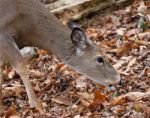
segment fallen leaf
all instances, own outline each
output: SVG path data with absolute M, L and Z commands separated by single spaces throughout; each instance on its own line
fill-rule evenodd
M 122 108 L 117 109 L 117 115 L 123 114 L 121 113 L 125 111 L 125 107 L 120 107 Z
M 100 90 L 95 90 L 94 95 L 94 101 L 99 101 L 97 102 L 102 103 L 106 101 L 106 95 L 103 94 L 98 91 Z
M 133 100 L 140 99 L 144 97 L 145 96 L 150 96 L 150 91 L 146 91 L 148 92 L 143 93 L 145 92 L 130 92 L 124 95 L 126 97 L 128 97 Z M 122 97 L 123 97 L 123 96 L 122 95 Z
M 140 112 L 144 112 L 145 114 L 150 115 L 150 109 L 148 105 L 146 104 L 141 103 L 137 102 L 136 102 L 132 105 L 134 105 L 133 108 L 135 111 Z
M 89 100 L 90 98 L 90 94 L 87 92 L 77 92 L 78 95 L 81 96 L 82 99 Z
M 41 77 L 45 76 L 45 73 L 43 72 L 38 71 L 40 70 L 35 70 L 31 69 L 33 70 L 28 70 L 31 74 L 37 77 Z
M 113 40 L 104 40 L 101 42 L 102 46 L 102 47 L 109 46 L 107 47 L 114 46 L 116 42 L 116 39 L 111 39 Z
M 143 0 L 140 5 L 137 10 L 139 10 L 137 11 L 141 13 L 146 12 L 147 8 L 147 7 L 144 2 Z
M 91 104 L 87 101 L 81 99 L 80 101 L 82 106 L 86 107 L 87 109 L 90 105 Z
M 123 36 L 125 34 L 126 30 L 126 28 L 120 28 L 116 30 L 116 33 L 121 36 Z
M 12 79 L 15 75 L 15 71 L 13 70 L 11 70 L 8 74 L 8 78 Z
M 86 88 L 88 86 L 85 84 L 88 84 L 84 81 L 86 80 L 82 77 L 78 79 L 76 79 L 76 88 Z
M 91 112 L 93 112 L 98 111 L 98 110 L 100 107 L 100 103 L 96 101 L 93 101 L 90 105 L 89 107 Z
M 150 68 L 146 70 L 145 73 L 149 78 L 150 76 Z
M 95 90 L 94 95 L 94 99 L 92 103 L 91 103 L 89 107 L 91 111 L 96 111 L 100 108 L 101 104 L 105 102 L 106 100 L 106 95 L 105 95 L 101 93 L 97 90 Z
M 49 52 L 45 50 L 39 50 L 36 52 L 40 55 L 44 55 L 49 54 Z
M 117 51 L 117 55 L 120 57 L 128 53 L 133 47 L 134 43 L 130 42 L 126 42 L 128 43 L 125 43 L 119 47 Z
M 129 70 L 130 68 L 131 67 L 136 63 L 137 59 L 135 56 L 128 64 L 127 67 Z
M 118 26 L 120 26 L 121 22 L 120 23 L 120 18 L 114 15 L 109 16 L 111 17 L 111 19 L 112 23 Z
M 150 49 L 148 50 L 144 50 L 144 52 L 137 58 L 142 61 L 147 57 L 148 57 L 149 54 L 150 56 Z
M 141 105 L 137 103 L 135 105 L 135 102 L 133 107 L 135 111 L 140 112 L 141 112 Z
M 76 115 L 72 118 L 84 118 L 79 115 Z
M 142 39 L 150 39 L 150 30 L 147 30 L 146 32 L 138 34 L 139 38 Z
M 127 31 L 125 35 L 125 36 L 130 37 L 130 36 L 138 34 L 140 31 L 137 29 L 131 29 Z
M 113 65 L 115 69 L 118 69 L 122 67 L 122 65 L 126 62 L 124 60 L 120 60 L 114 65 Z
M 146 1 L 145 4 L 146 7 L 150 8 L 150 1 Z
M 23 92 L 21 91 L 24 91 L 24 88 L 20 85 L 16 84 L 12 84 L 12 87 L 5 87 L 5 89 L 3 93 L 4 96 L 12 96 L 10 95 L 21 96 L 19 95 Z
M 56 97 L 58 98 L 52 98 L 51 100 L 59 104 L 68 106 L 72 104 L 71 102 L 61 97 Z
M 113 106 L 119 105 L 123 105 L 125 102 L 125 98 L 128 97 L 128 99 L 134 100 L 138 100 L 144 97 L 145 96 L 150 96 L 150 90 L 148 90 L 148 91 L 144 93 L 145 92 L 130 92 L 124 95 L 120 96 L 119 97 L 114 99 L 111 103 Z
M 35 91 L 41 92 L 41 90 L 38 83 L 37 82 L 34 88 Z
M 59 63 L 61 64 L 58 64 L 55 70 L 58 71 L 62 70 L 60 69 L 66 64 Z
M 5 113 L 5 118 L 19 118 L 19 116 L 18 116 L 16 111 L 15 106 L 11 106 Z
M 116 99 L 112 100 L 111 104 L 114 106 L 119 105 L 123 105 L 125 102 L 125 97 L 117 97 L 119 98 L 114 98 Z

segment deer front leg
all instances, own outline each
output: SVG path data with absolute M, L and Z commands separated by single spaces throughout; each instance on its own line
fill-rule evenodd
M 23 58 L 19 52 L 19 49 L 17 52 L 17 49 L 15 53 L 15 51 L 13 52 L 15 56 L 13 61 L 12 59 L 10 62 L 16 71 L 20 76 L 22 80 L 24 85 L 27 92 L 27 93 L 29 100 L 30 108 L 35 108 L 33 107 L 37 108 L 37 111 L 38 109 L 41 114 L 42 114 L 44 113 L 42 109 L 42 107 L 36 96 L 31 84 L 29 80 L 29 75 L 27 69 L 25 65 L 24 59 Z
M 40 106 L 38 101 L 34 92 L 31 84 L 29 80 L 29 77 L 26 66 L 25 67 L 25 63 L 23 59 L 23 58 L 19 52 L 19 51 L 16 50 L 16 53 L 13 49 L 14 56 L 15 55 L 13 60 L 10 61 L 10 62 L 16 71 L 20 76 L 22 80 L 24 85 L 27 92 L 28 97 L 29 99 L 29 103 L 31 108 L 35 107 L 39 109 Z
M 30 107 L 32 108 L 36 107 L 37 109 L 42 110 L 42 108 L 38 100 L 37 99 L 32 87 L 32 86 L 29 80 L 29 76 L 24 62 L 22 59 L 22 57 L 19 57 L 19 54 L 16 61 L 18 62 L 14 62 L 14 60 L 12 64 L 15 69 L 17 73 L 19 73 L 20 76 L 22 80 L 24 85 L 27 92 L 27 93 L 29 100 Z
M 20 76 L 22 80 L 24 85 L 27 92 L 28 97 L 29 99 L 29 103 L 31 108 L 35 107 L 39 110 L 42 110 L 41 106 L 38 101 L 34 92 L 31 84 L 29 80 L 29 76 L 27 70 L 27 68 L 26 68 L 24 60 L 20 53 L 20 52 L 17 46 L 13 40 L 12 38 L 8 37 L 1 37 L 4 39 L 0 40 L 0 44 L 2 44 L 4 45 L 0 45 L 0 50 L 1 48 L 3 53 L 4 52 L 5 57 L 8 61 L 13 67 Z M 2 40 L 2 43 L 1 42 Z

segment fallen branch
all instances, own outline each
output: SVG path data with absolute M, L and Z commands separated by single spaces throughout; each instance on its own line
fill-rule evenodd
M 76 20 L 83 18 L 87 16 L 92 13 L 94 13 L 101 10 L 104 14 L 107 10 L 107 9 L 111 9 L 109 10 L 112 11 L 112 9 L 116 9 L 121 8 L 130 4 L 133 3 L 133 0 L 115 0 L 117 1 L 111 0 L 104 0 L 106 1 L 102 0 L 75 0 L 77 1 L 69 0 L 60 0 L 56 2 L 45 6 L 49 9 L 49 10 L 61 19 Z M 68 15 L 69 12 L 69 17 Z
M 76 1 L 72 0 L 60 0 L 51 4 L 45 6 L 53 13 L 60 12 L 61 12 L 65 9 L 69 9 L 75 6 L 77 6 L 86 2 L 92 1 L 90 0 L 74 0 Z
M 86 17 L 90 14 L 98 11 L 106 9 L 112 6 L 114 7 L 115 6 L 119 6 L 120 7 L 126 4 L 123 4 L 129 0 L 120 0 L 116 2 L 112 1 L 105 2 L 107 1 L 103 2 L 105 3 L 100 3 L 100 4 L 92 8 L 87 9 L 78 14 L 73 16 L 71 19 L 72 20 L 76 20 L 80 19 L 84 17 Z

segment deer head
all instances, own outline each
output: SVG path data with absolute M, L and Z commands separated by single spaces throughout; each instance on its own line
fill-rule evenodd
M 100 49 L 100 48 L 97 47 L 93 45 L 89 38 L 87 38 L 87 37 L 83 30 L 75 24 L 71 22 L 67 24 L 72 30 L 71 39 L 74 46 L 74 53 L 67 61 L 68 64 L 73 68 L 79 72 L 84 74 L 85 75 L 90 79 L 102 84 L 107 85 L 119 82 L 120 78 L 119 74 L 117 72 L 114 68 L 109 62 L 108 60 Z

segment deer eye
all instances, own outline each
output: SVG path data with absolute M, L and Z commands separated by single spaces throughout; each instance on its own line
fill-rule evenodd
M 103 57 L 99 56 L 98 58 L 97 56 L 97 61 L 99 64 L 103 64 L 104 62 L 104 61 Z

